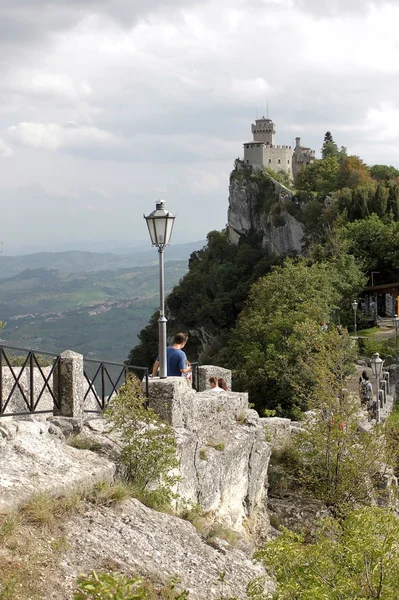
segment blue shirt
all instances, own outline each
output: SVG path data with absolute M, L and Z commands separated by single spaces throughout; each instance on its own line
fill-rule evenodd
M 182 350 L 173 348 L 169 346 L 167 349 L 167 376 L 182 376 L 181 369 L 187 368 L 187 359 L 186 355 Z

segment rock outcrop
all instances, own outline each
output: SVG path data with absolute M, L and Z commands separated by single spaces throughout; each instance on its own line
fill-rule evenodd
M 50 422 L 37 421 L 28 416 L 28 420 L 14 420 L 0 423 L 0 457 L 1 461 L 0 486 L 0 512 L 10 510 L 27 501 L 35 494 L 47 491 L 57 496 L 69 492 L 77 487 L 88 487 L 102 481 L 112 481 L 115 473 L 115 463 L 88 450 L 78 450 L 66 444 L 64 436 L 60 428 Z
M 199 504 L 204 512 L 213 513 L 217 519 L 222 521 L 230 528 L 240 530 L 245 519 L 251 516 L 257 508 L 261 508 L 266 495 L 267 481 L 267 472 L 272 445 L 266 441 L 264 425 L 256 412 L 248 408 L 248 397 L 246 393 L 221 392 L 217 393 L 208 390 L 198 393 L 188 387 L 186 381 L 181 378 L 169 378 L 165 380 L 154 379 L 150 384 L 150 406 L 174 427 L 179 448 L 181 481 L 179 482 L 177 491 L 180 497 L 193 504 Z
M 210 600 L 214 598 L 228 598 L 233 597 L 239 600 L 247 600 L 246 585 L 255 578 L 266 575 L 263 568 L 252 561 L 242 550 L 230 546 L 226 543 L 224 547 L 214 548 L 207 544 L 190 523 L 181 519 L 149 509 L 136 500 L 127 500 L 121 508 L 103 507 L 101 511 L 91 508 L 85 516 L 79 516 L 65 526 L 68 551 L 61 564 L 62 568 L 61 580 L 72 588 L 77 574 L 95 569 L 101 569 L 101 565 L 110 564 L 118 571 L 138 573 L 158 582 L 164 582 L 168 579 L 177 575 L 181 581 L 178 588 L 187 589 L 190 593 L 189 598 L 195 600 Z M 265 578 L 265 592 L 274 589 L 270 579 Z M 225 573 L 223 586 L 220 581 L 220 576 Z M 59 600 L 65 596 L 54 595 Z
M 280 255 L 295 252 L 300 253 L 302 249 L 303 225 L 289 213 L 284 206 L 285 201 L 293 202 L 293 195 L 290 190 L 270 176 L 266 175 L 269 185 L 261 187 L 256 179 L 251 179 L 250 174 L 259 172 L 259 167 L 244 166 L 237 163 L 236 168 L 231 177 L 229 191 L 228 226 L 229 239 L 232 243 L 237 244 L 241 236 L 253 232 L 261 233 L 263 246 L 275 254 Z M 235 175 L 240 172 L 239 178 Z

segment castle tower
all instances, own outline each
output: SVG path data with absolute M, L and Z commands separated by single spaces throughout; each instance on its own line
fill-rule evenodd
M 252 132 L 254 141 L 263 142 L 266 146 L 273 147 L 274 145 L 274 137 L 276 132 L 274 123 L 270 119 L 263 117 L 260 119 L 256 119 L 255 124 L 252 124 L 251 127 Z

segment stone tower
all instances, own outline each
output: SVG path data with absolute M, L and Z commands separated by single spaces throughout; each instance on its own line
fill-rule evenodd
M 255 124 L 251 124 L 251 128 L 253 136 L 253 140 L 262 142 L 268 146 L 274 146 L 274 137 L 276 132 L 274 123 L 269 119 L 263 117 L 260 119 L 256 119 Z
M 292 146 L 285 146 L 275 145 L 274 141 L 276 130 L 273 121 L 267 118 L 263 117 L 260 119 L 256 119 L 255 124 L 251 125 L 253 140 L 244 144 L 244 162 L 248 164 L 257 165 L 264 168 L 268 167 L 276 172 L 283 171 L 287 173 L 292 178 Z

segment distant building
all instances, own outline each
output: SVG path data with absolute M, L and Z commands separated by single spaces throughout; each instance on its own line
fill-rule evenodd
M 264 168 L 268 167 L 277 172 L 283 171 L 289 174 L 291 179 L 305 166 L 315 160 L 315 151 L 300 145 L 300 138 L 296 137 L 296 145 L 294 151 L 291 146 L 281 145 L 275 145 L 275 135 L 276 131 L 275 126 L 271 119 L 263 117 L 260 119 L 256 119 L 255 124 L 251 125 L 253 140 L 249 142 L 244 143 L 244 162 L 248 164 L 260 166 Z

